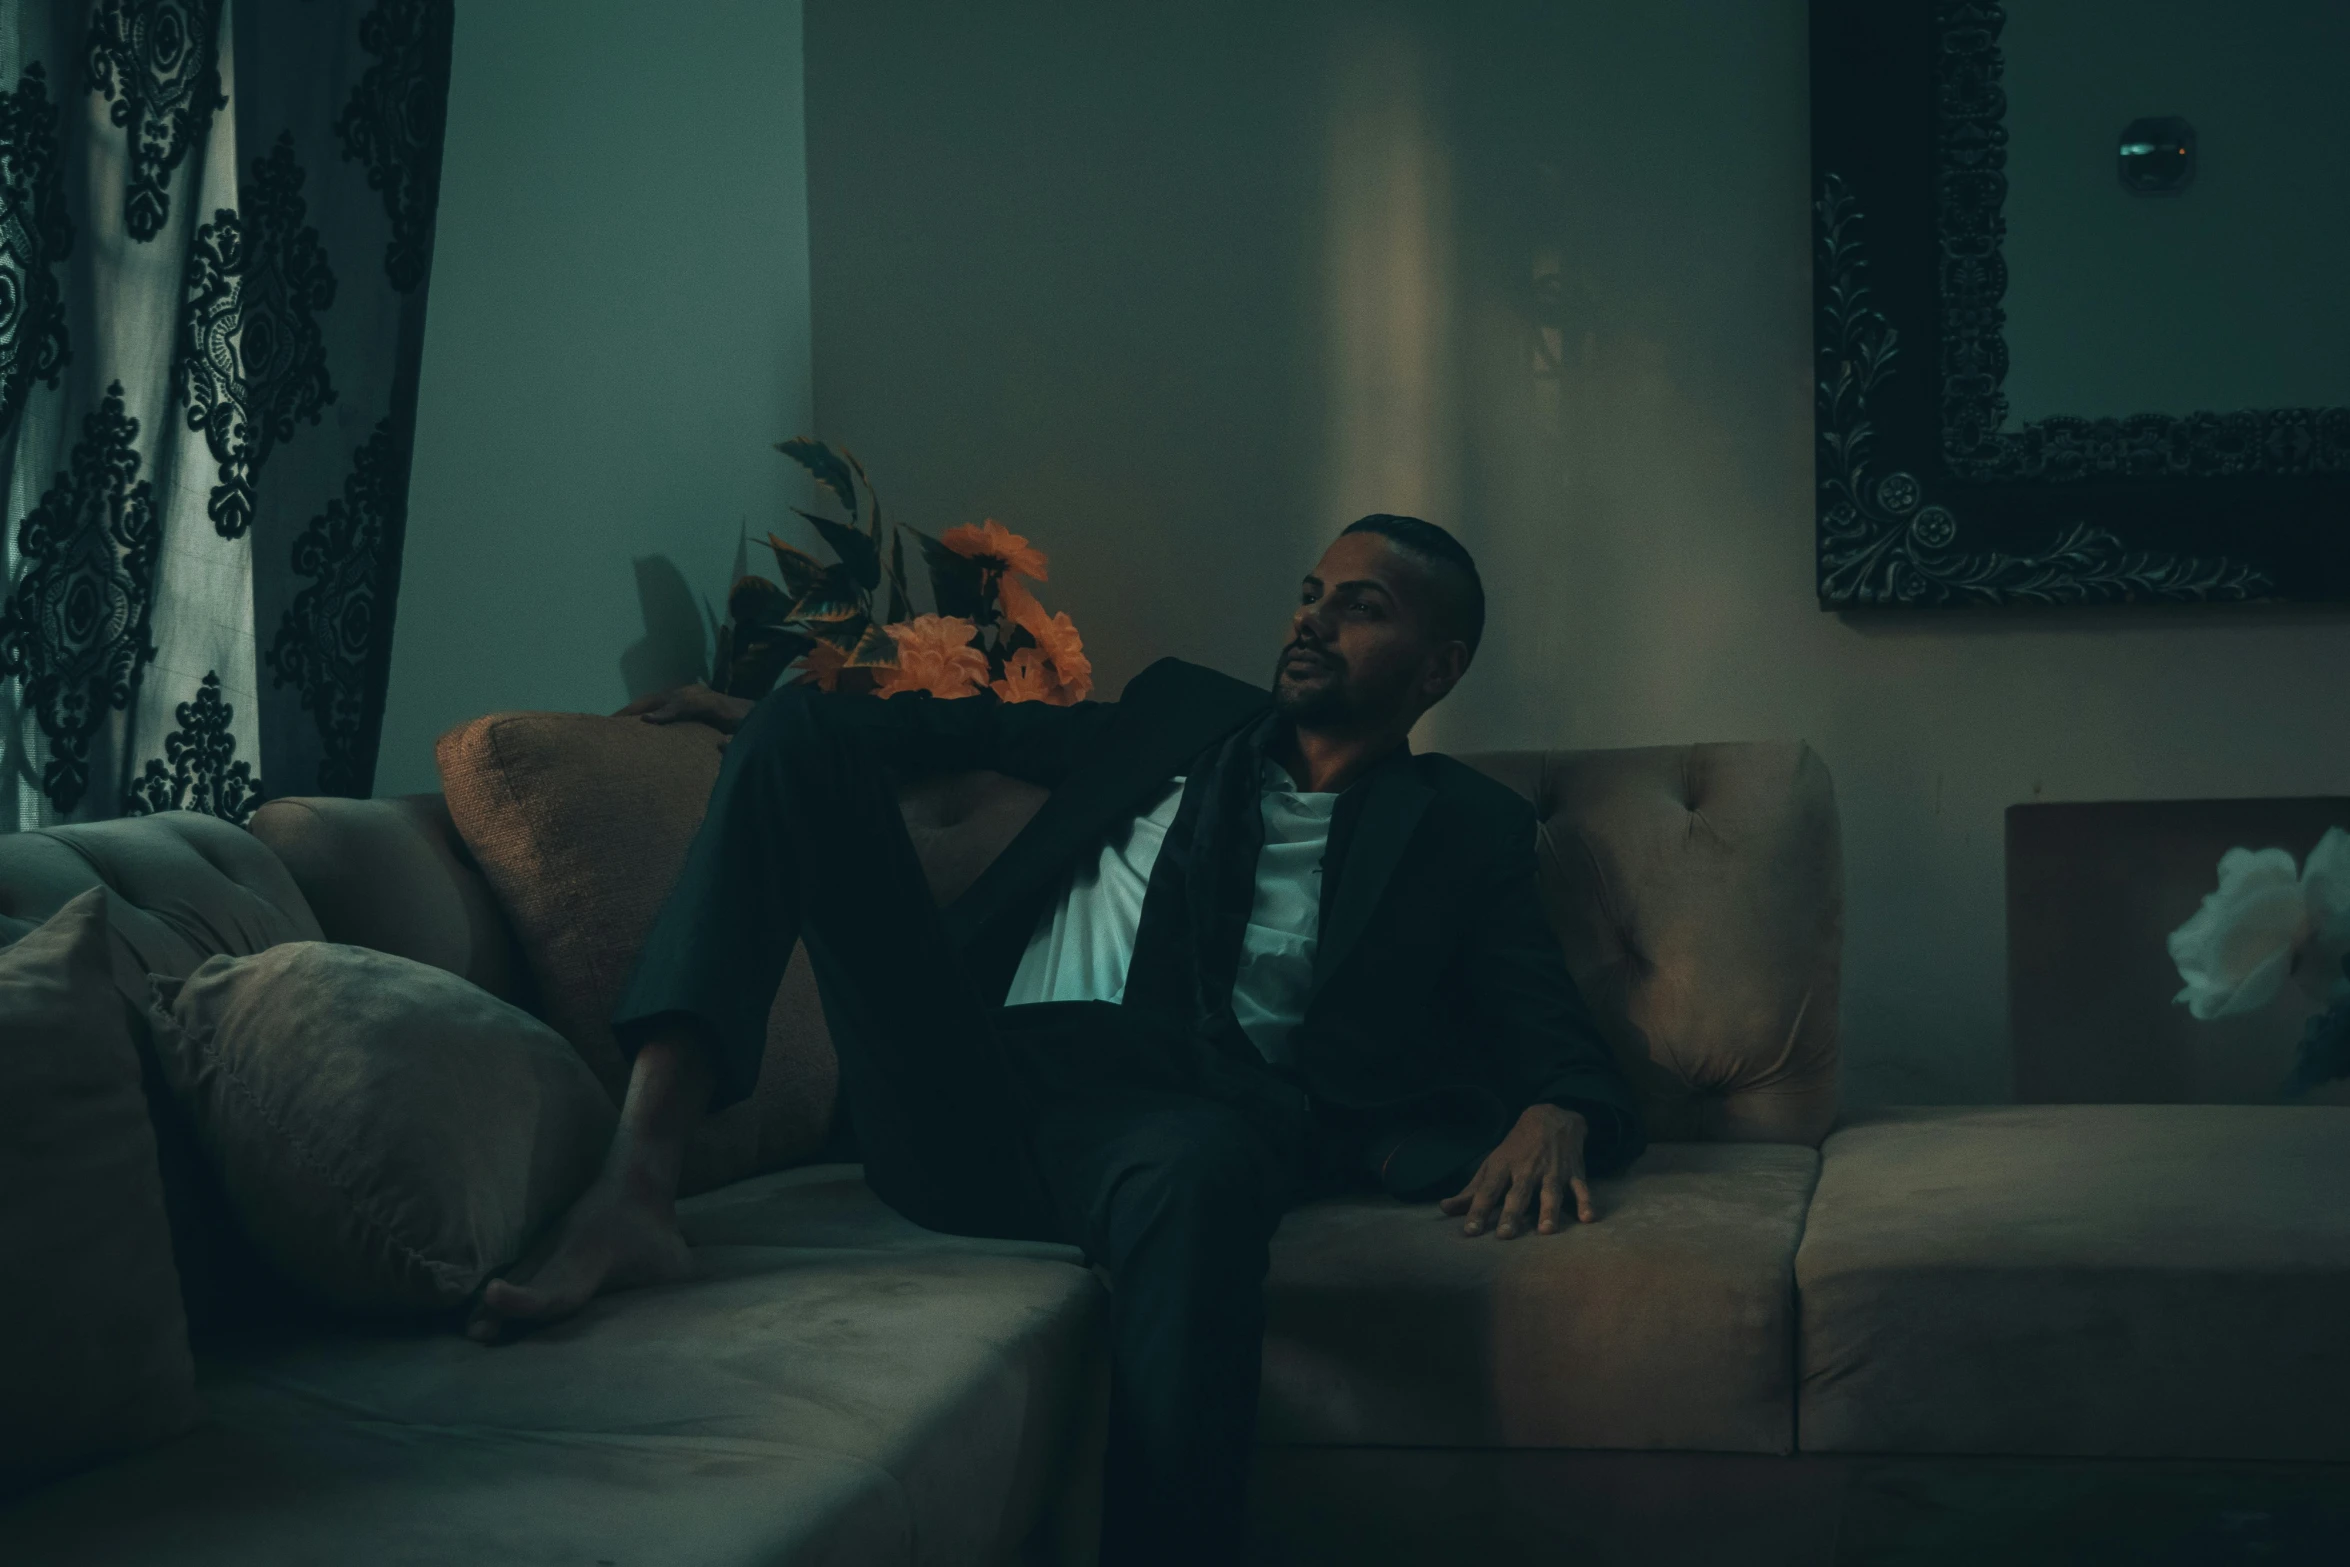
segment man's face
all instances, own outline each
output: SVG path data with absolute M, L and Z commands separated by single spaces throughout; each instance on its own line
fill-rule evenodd
M 1400 719 L 1406 724 L 1448 691 L 1466 663 L 1465 648 L 1442 635 L 1440 587 L 1428 566 L 1375 533 L 1342 534 L 1305 580 L 1276 669 L 1273 692 L 1276 709 L 1301 727 L 1312 730 L 1379 728 Z

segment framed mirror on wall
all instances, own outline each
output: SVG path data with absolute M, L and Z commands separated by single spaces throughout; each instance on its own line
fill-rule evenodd
M 1818 594 L 1823 609 L 2350 600 L 2350 96 L 2350 5 L 2341 0 L 1873 0 L 1812 0 Z

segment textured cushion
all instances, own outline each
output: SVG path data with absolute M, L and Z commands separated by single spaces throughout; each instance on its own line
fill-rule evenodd
M 425 1310 L 462 1303 L 489 1274 L 512 1263 L 537 1231 L 573 1200 L 593 1176 L 614 1127 L 613 1107 L 561 1037 L 523 1012 L 436 968 L 364 949 L 325 943 L 292 943 L 249 958 L 212 958 L 184 981 L 158 980 L 150 1023 L 165 1076 L 190 1117 L 247 1230 L 284 1276 L 327 1304 L 358 1310 Z
M 720 762 L 719 735 L 707 726 L 560 714 L 504 714 L 480 718 L 441 737 L 437 755 L 451 817 L 512 922 L 548 1019 L 576 1048 L 615 1098 L 624 1090 L 627 1070 L 609 1026 L 611 1012 L 697 829 Z M 752 1098 L 709 1119 L 689 1151 L 685 1189 L 703 1190 L 814 1152 L 829 1126 L 838 1072 L 804 953 L 795 953 L 770 1014 L 767 1048 Z
M 105 891 L 92 889 L 0 955 L 0 1491 L 91 1458 L 174 1435 L 194 1417 L 192 1372 L 157 1163 L 126 1006 L 111 983 Z
M 270 801 L 254 813 L 250 831 L 279 857 L 316 916 L 324 939 L 402 956 L 461 975 L 494 995 L 529 1008 L 537 1001 L 513 933 L 458 835 L 440 795 L 419 795 L 376 800 L 306 797 Z
M 1831 780 L 1817 755 L 1800 743 L 1753 743 L 1606 751 L 1488 753 L 1463 758 L 1527 796 L 1536 806 L 1542 893 L 1571 970 L 1641 1101 L 1652 1140 L 1792 1141 L 1816 1146 L 1835 1119 L 1842 883 L 1838 820 Z
M 2350 1108 L 2145 1105 L 1928 1109 L 1881 1112 L 1833 1135 L 1823 1151 L 1823 1173 L 1796 1266 L 1802 1301 L 1802 1445 L 1820 1451 L 2350 1461 Z
M 1818 1163 L 1812 1150 L 1787 1145 L 1654 1145 L 1629 1175 L 1595 1184 L 1600 1223 L 1507 1241 L 1465 1237 L 1430 1205 L 1400 1205 L 1384 1197 L 1344 1197 L 1291 1212 L 1274 1239 L 1260 1436 L 1267 1442 L 1425 1446 L 1538 1446 L 1784 1452 L 1792 1448 L 1793 1261 Z
M 1044 1524 L 1084 1535 L 1105 1393 L 1101 1287 L 1061 1249 L 930 1237 L 887 1211 L 844 1166 L 767 1177 L 683 1206 L 706 1278 L 597 1300 L 572 1323 L 490 1350 L 455 1336 L 332 1336 L 211 1362 L 204 1391 L 218 1423 L 148 1456 L 53 1487 L 0 1517 L 0 1559 L 15 1564 L 335 1562 L 342 1565 L 668 1562 L 701 1567 L 995 1567 Z M 757 1243 L 708 1241 L 705 1204 L 720 1204 L 728 1235 L 757 1233 Z

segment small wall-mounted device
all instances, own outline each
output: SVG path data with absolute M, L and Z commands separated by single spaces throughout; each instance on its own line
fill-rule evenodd
M 2118 151 L 2118 171 L 2121 185 L 2132 194 L 2150 196 L 2179 194 L 2192 182 L 2197 164 L 2195 129 L 2185 118 L 2175 116 L 2142 118 L 2132 122 L 2122 131 Z

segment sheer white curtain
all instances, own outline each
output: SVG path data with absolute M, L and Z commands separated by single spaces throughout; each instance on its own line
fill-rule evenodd
M 367 792 L 392 622 L 451 29 L 450 0 L 16 0 L 0 33 L 0 465 L 5 477 L 7 594 L 0 610 L 0 816 L 19 827 L 182 807 L 242 821 L 265 793 Z

